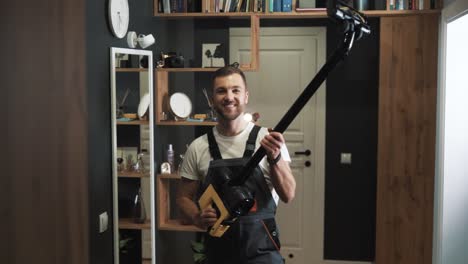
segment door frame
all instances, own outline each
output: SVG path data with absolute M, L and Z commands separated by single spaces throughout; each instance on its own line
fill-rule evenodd
M 468 13 L 468 2 L 461 0 L 456 0 L 444 4 L 441 15 L 441 21 L 439 31 L 439 54 L 440 54 L 438 63 L 439 67 L 438 78 L 438 87 L 437 106 L 436 149 L 435 174 L 434 199 L 433 244 L 432 261 L 435 264 L 443 264 L 442 248 L 443 246 L 442 240 L 443 236 L 443 227 L 444 177 L 444 166 L 443 162 L 444 156 L 444 139 L 445 129 L 444 125 L 445 121 L 445 95 L 446 89 L 445 85 L 446 77 L 446 63 L 447 41 L 447 25 L 452 21 L 460 16 Z

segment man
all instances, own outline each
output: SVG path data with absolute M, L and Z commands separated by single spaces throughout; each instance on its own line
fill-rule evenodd
M 239 217 L 224 234 L 220 239 L 206 235 L 207 262 L 211 264 L 241 263 L 258 264 L 262 263 L 275 264 L 284 263 L 279 252 L 280 246 L 276 224 L 274 219 L 278 198 L 287 203 L 294 199 L 296 183 L 289 166 L 290 159 L 282 133 L 270 132 L 265 128 L 260 128 L 244 118 L 246 106 L 248 102 L 249 94 L 245 77 L 242 71 L 233 66 L 227 66 L 216 70 L 213 79 L 213 91 L 212 100 L 213 106 L 218 116 L 218 124 L 208 133 L 194 140 L 187 150 L 180 170 L 181 182 L 178 189 L 177 203 L 183 214 L 194 224 L 202 229 L 206 229 L 214 224 L 218 217 L 214 208 L 206 208 L 202 210 L 197 206 L 200 185 L 202 190 L 210 184 L 217 175 L 213 171 L 219 167 L 227 167 L 235 172 L 240 170 L 253 153 L 260 145 L 265 148 L 267 157 L 262 160 L 250 178 L 246 181 L 246 185 L 255 195 L 255 204 L 248 215 Z

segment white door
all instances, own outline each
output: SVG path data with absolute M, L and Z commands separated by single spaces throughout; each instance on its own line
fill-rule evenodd
M 286 205 L 280 203 L 277 218 L 280 230 L 282 247 L 281 252 L 287 264 L 309 264 L 322 263 L 323 256 L 324 212 L 324 174 L 325 134 L 325 85 L 322 86 L 295 119 L 284 134 L 292 160 L 291 166 L 297 182 L 297 188 L 296 197 L 292 203 Z M 274 127 L 325 62 L 326 58 L 326 29 L 322 27 L 302 27 L 282 28 L 260 28 L 260 70 L 256 72 L 246 72 L 247 81 L 250 94 L 248 112 L 256 112 L 260 114 L 259 124 L 267 127 Z M 245 28 L 230 28 L 230 56 L 231 62 L 250 63 L 250 30 Z M 306 150 L 312 151 L 310 156 L 295 154 Z M 305 162 L 310 162 L 310 166 L 305 166 Z

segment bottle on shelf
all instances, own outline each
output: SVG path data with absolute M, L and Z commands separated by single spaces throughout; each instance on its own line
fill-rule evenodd
M 172 144 L 169 144 L 168 147 L 166 154 L 166 160 L 170 165 L 170 172 L 173 173 L 174 171 L 174 152 Z
M 148 157 L 148 153 L 146 149 L 142 149 L 142 150 L 137 156 L 137 161 L 134 166 L 134 169 L 136 172 L 143 173 L 147 172 L 146 165 L 147 164 L 149 163 L 147 161 Z
M 135 223 L 144 223 L 146 220 L 146 212 L 142 195 L 141 190 L 141 188 L 140 187 L 135 197 L 133 206 L 132 211 L 132 218 Z

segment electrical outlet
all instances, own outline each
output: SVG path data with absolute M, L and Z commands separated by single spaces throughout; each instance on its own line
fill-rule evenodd
M 351 164 L 352 162 L 352 154 L 350 153 L 341 153 L 341 161 L 340 159 L 341 164 Z
M 99 215 L 99 232 L 102 233 L 106 231 L 108 227 L 108 216 L 107 212 L 104 212 Z

